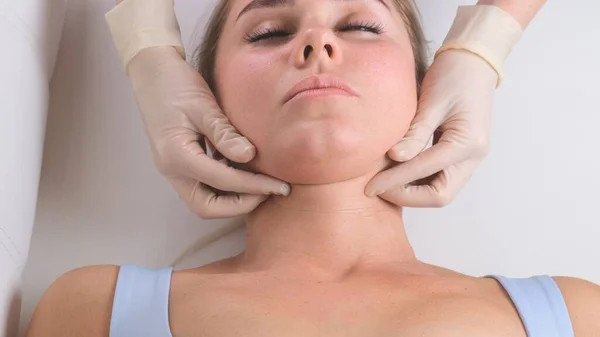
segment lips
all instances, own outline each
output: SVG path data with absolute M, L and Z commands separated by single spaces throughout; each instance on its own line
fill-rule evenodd
M 333 76 L 320 74 L 322 75 L 312 75 L 305 78 L 300 81 L 295 85 L 292 88 L 286 95 L 285 102 L 288 102 L 299 94 L 310 90 L 327 89 L 337 89 L 331 91 L 340 94 L 346 94 L 352 96 L 357 96 L 356 92 L 348 85 L 341 80 Z

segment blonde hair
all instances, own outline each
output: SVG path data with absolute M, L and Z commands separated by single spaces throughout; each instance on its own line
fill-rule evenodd
M 218 42 L 224 28 L 226 20 L 230 10 L 230 0 L 220 0 L 216 7 L 213 11 L 207 24 L 205 34 L 202 42 L 193 54 L 192 62 L 196 67 L 216 97 L 219 97 L 215 79 L 215 70 Z M 401 16 L 408 31 L 414 56 L 417 91 L 420 94 L 421 85 L 426 73 L 428 62 L 428 47 L 422 27 L 420 18 L 420 14 L 413 0 L 392 0 L 393 4 Z M 230 234 L 243 227 L 244 223 L 241 221 L 227 224 L 209 235 L 202 237 L 185 250 L 175 261 L 173 265 L 176 265 L 191 255 L 221 238 Z M 234 163 L 230 163 L 230 166 L 234 166 Z

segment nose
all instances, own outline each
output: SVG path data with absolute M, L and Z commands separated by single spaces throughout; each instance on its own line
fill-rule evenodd
M 300 39 L 291 56 L 292 58 L 292 63 L 297 67 L 301 68 L 309 66 L 316 63 L 321 67 L 329 67 L 342 61 L 342 54 L 335 37 L 328 29 L 314 28 L 313 29 L 307 30 Z

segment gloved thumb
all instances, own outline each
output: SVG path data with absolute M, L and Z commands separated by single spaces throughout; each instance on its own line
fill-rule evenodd
M 441 123 L 440 113 L 435 112 L 439 109 L 424 107 L 418 109 L 415 117 L 411 123 L 410 127 L 403 139 L 399 142 L 388 152 L 388 156 L 394 161 L 403 162 L 408 161 L 414 158 L 426 148 L 436 129 Z
M 190 111 L 186 114 L 191 117 L 192 121 L 199 130 L 201 134 L 207 138 L 217 151 L 231 161 L 241 163 L 247 163 L 255 157 L 256 153 L 256 149 L 252 143 L 245 137 L 238 132 L 236 128 L 232 125 L 217 103 L 216 100 L 205 83 L 204 88 L 202 107 L 198 109 L 197 105 L 192 105 L 195 111 Z
M 219 153 L 231 161 L 241 163 L 247 163 L 255 157 L 256 153 L 256 149 L 252 143 L 245 137 L 240 134 L 230 123 L 227 117 L 222 112 L 213 112 L 210 123 L 206 123 L 201 127 L 201 131 L 210 141 Z

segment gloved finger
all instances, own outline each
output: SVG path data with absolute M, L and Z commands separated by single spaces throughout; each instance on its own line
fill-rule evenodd
M 470 159 L 449 167 L 433 176 L 429 183 L 424 185 L 407 185 L 396 188 L 379 195 L 379 197 L 399 206 L 406 207 L 444 207 L 450 203 L 470 178 L 481 160 L 475 159 Z
M 256 149 L 247 138 L 241 135 L 231 124 L 229 120 L 219 107 L 212 93 L 203 92 L 203 110 L 200 114 L 197 110 L 186 113 L 202 135 L 206 136 L 216 148 L 217 150 L 230 160 L 240 163 L 246 163 L 253 159 L 256 154 Z M 203 85 L 208 88 L 207 84 Z
M 464 146 L 457 142 L 452 142 L 448 140 L 454 138 L 451 134 L 453 130 L 449 130 L 443 135 L 438 143 L 421 153 L 416 157 L 408 161 L 379 173 L 367 184 L 365 191 L 366 195 L 376 195 L 384 192 L 430 176 L 447 168 L 452 165 L 465 160 L 469 157 L 470 153 L 468 147 Z
M 208 186 L 192 179 L 175 179 L 171 181 L 180 198 L 184 200 L 189 208 L 196 214 L 205 219 L 228 218 L 247 214 L 251 212 L 269 197 L 268 195 L 227 193 L 220 193 L 212 189 Z
M 437 106 L 429 105 L 425 99 L 419 102 L 419 107 L 409 129 L 403 139 L 391 148 L 387 155 L 393 160 L 400 162 L 408 161 L 414 158 L 425 149 L 431 138 L 434 132 L 442 122 L 445 115 L 442 106 Z
M 285 195 L 289 194 L 289 186 L 284 182 L 269 176 L 237 169 L 228 165 L 224 160 L 219 161 L 209 157 L 204 152 L 200 153 L 196 151 L 191 152 L 184 149 L 174 150 L 179 152 L 178 158 L 181 162 L 177 165 L 178 171 L 182 176 L 188 177 L 219 190 L 239 193 L 254 194 L 274 194 Z
M 157 147 L 154 157 L 160 171 L 164 176 L 178 178 L 182 177 L 189 178 L 195 181 L 199 181 L 216 189 L 233 192 L 255 194 L 276 194 L 287 195 L 291 189 L 286 183 L 269 176 L 249 172 L 229 166 L 226 160 L 218 161 L 207 155 L 205 151 L 210 151 L 211 142 L 205 142 L 203 136 L 199 139 L 195 130 L 178 130 L 176 136 L 170 137 L 168 142 Z

